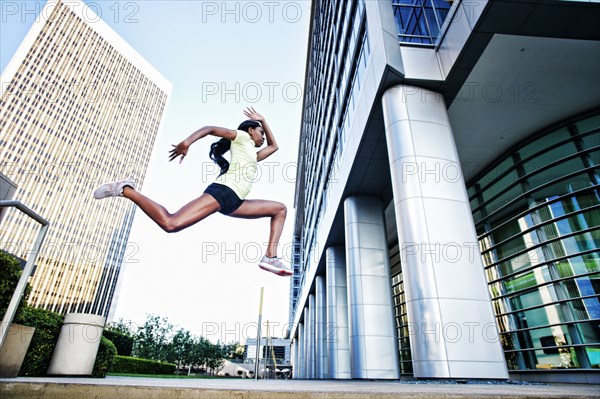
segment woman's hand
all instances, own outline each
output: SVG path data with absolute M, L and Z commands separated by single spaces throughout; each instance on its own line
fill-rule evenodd
M 247 107 L 244 113 L 247 117 L 251 119 L 259 122 L 262 126 L 266 138 L 267 146 L 263 148 L 257 152 L 257 161 L 261 161 L 265 159 L 271 155 L 279 149 L 273 133 L 264 116 L 260 114 L 252 107 Z
M 262 123 L 265 121 L 265 117 L 255 111 L 253 107 L 247 107 L 243 112 L 249 119 L 257 121 Z
M 188 150 L 189 146 L 184 140 L 177 145 L 171 145 L 175 148 L 172 148 L 169 152 L 169 162 L 173 161 L 175 159 L 180 156 L 182 156 L 181 157 L 179 161 L 180 164 L 187 155 Z

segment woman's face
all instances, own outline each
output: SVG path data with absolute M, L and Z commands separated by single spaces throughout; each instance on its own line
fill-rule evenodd
M 264 129 L 260 126 L 259 126 L 255 128 L 249 128 L 248 133 L 249 133 L 251 138 L 254 142 L 256 147 L 259 147 L 263 145 L 265 139 L 264 138 Z

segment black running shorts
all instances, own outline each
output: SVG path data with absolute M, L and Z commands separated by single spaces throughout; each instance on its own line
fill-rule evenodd
M 225 215 L 230 214 L 239 208 L 242 204 L 244 200 L 240 199 L 236 193 L 230 188 L 222 184 L 217 183 L 213 183 L 206 188 L 205 193 L 209 194 L 215 198 L 221 207 L 219 212 Z

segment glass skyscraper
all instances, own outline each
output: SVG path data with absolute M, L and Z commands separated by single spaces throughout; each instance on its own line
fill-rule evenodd
M 296 192 L 293 276 L 290 293 L 290 327 L 295 378 L 373 379 L 424 378 L 516 379 L 597 383 L 600 358 L 600 192 L 600 35 L 595 27 L 600 14 L 600 5 L 588 2 L 545 1 L 541 2 L 410 0 L 369 1 L 359 0 L 312 3 Z
M 133 205 L 125 202 L 95 201 L 91 193 L 96 186 L 108 180 L 130 176 L 142 184 L 171 89 L 171 84 L 81 1 L 48 2 L 14 56 L 3 72 L 0 111 L 0 171 L 18 186 L 13 199 L 20 201 L 48 220 L 50 227 L 31 279 L 32 291 L 29 298 L 30 305 L 64 313 L 70 312 L 89 313 L 110 317 L 111 309 L 116 304 L 117 286 L 122 265 L 134 254 L 135 248 L 127 244 L 134 213 Z M 18 212 L 9 210 L 0 225 L 0 249 L 25 259 L 37 232 L 36 225 Z

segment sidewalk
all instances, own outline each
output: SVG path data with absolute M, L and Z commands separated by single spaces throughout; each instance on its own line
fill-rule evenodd
M 543 385 L 491 384 L 473 383 L 461 384 L 382 381 L 356 381 L 272 380 L 224 379 L 164 379 L 154 378 L 108 377 L 104 379 L 80 378 L 32 378 L 22 377 L 14 379 L 0 379 L 0 395 L 1 399 L 24 398 L 57 399 L 156 399 L 160 398 L 177 399 L 219 399 L 223 398 L 266 399 L 311 399 L 315 398 L 342 399 L 385 398 L 416 398 L 420 399 L 439 398 L 467 398 L 471 399 L 488 398 L 546 398 L 550 399 L 573 398 L 600 398 L 600 387 L 591 385 L 561 384 Z

